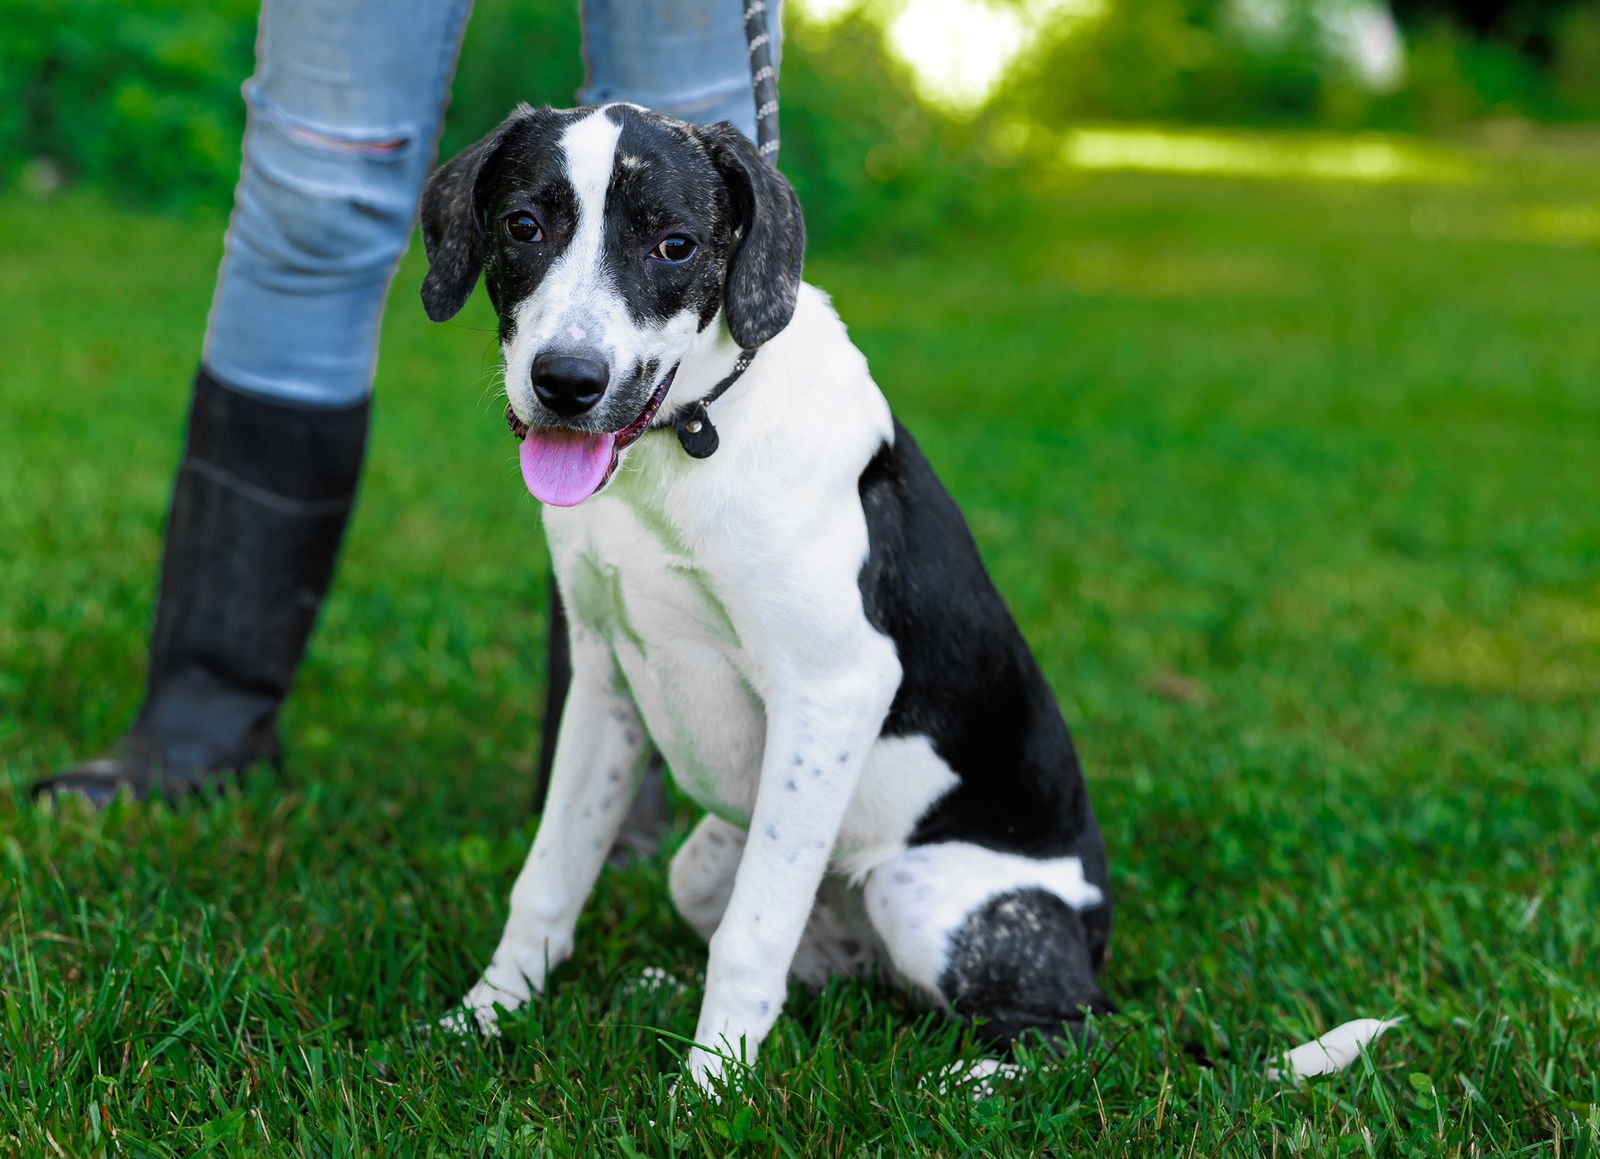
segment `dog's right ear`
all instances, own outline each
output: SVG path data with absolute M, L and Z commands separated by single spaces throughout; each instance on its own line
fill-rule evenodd
M 733 123 L 722 122 L 694 130 L 727 185 L 741 237 L 729 263 L 724 293 L 725 316 L 731 335 L 745 350 L 761 346 L 788 325 L 795 311 L 803 275 L 805 228 L 799 200 L 791 184 L 763 156 Z
M 523 105 L 488 135 L 433 172 L 424 189 L 420 215 L 425 250 L 430 266 L 420 292 L 428 317 L 437 323 L 455 316 L 470 297 L 484 266 L 485 236 L 482 201 L 479 193 L 480 177 L 513 130 L 535 119 L 535 111 Z

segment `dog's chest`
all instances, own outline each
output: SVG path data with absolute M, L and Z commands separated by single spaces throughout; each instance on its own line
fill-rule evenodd
M 756 688 L 760 680 L 729 614 L 717 579 L 694 557 L 682 529 L 670 518 L 657 490 L 640 484 L 643 471 L 619 477 L 605 494 L 587 503 L 582 519 L 547 518 L 547 530 L 569 615 L 578 631 L 600 637 L 616 668 L 611 677 L 624 679 L 650 733 L 682 788 L 705 808 L 741 825 L 749 822 L 765 738 L 765 709 Z M 660 434 L 645 442 L 668 441 Z M 647 455 L 658 448 L 639 446 Z

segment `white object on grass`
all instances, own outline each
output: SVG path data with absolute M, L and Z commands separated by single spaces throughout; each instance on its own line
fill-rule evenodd
M 1387 1030 L 1406 1019 L 1402 1017 L 1386 1020 L 1363 1018 L 1343 1023 L 1310 1042 L 1286 1052 L 1282 1057 L 1283 1066 L 1269 1066 L 1265 1076 L 1271 1081 L 1309 1077 L 1333 1073 L 1345 1068 L 1357 1059 L 1365 1046 Z
M 997 1080 L 1008 1080 L 1026 1072 L 1022 1065 L 993 1058 L 983 1058 L 970 1063 L 956 1062 L 941 1069 L 935 1077 L 937 1094 L 945 1096 L 964 1090 L 976 1101 L 994 1094 Z M 924 1089 L 930 1084 L 926 1078 L 919 1082 L 919 1088 Z
M 686 984 L 673 977 L 664 968 L 652 966 L 644 968 L 637 976 L 622 985 L 621 990 L 622 997 L 631 997 L 638 994 L 654 994 L 665 991 L 674 996 L 681 995 L 688 992 L 689 988 Z

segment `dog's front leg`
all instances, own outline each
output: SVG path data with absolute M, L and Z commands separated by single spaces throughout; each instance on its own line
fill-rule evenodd
M 495 1033 L 495 1006 L 514 1010 L 543 989 L 548 970 L 571 954 L 576 921 L 637 790 L 648 750 L 640 716 L 603 643 L 574 641 L 572 685 L 562 716 L 546 804 L 534 844 L 512 890 L 509 918 L 491 963 L 463 1001 L 485 1032 Z
M 888 643 L 868 633 L 855 654 L 861 663 L 850 670 L 796 682 L 793 691 L 769 698 L 767 739 L 749 835 L 724 916 L 710 944 L 705 997 L 688 1065 L 690 1076 L 703 1088 L 723 1072 L 726 1059 L 751 1061 L 776 1020 L 787 992 L 787 977 L 869 750 L 877 735 L 899 677 L 899 666 Z

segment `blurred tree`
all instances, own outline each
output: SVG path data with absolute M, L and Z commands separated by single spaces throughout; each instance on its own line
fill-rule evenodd
M 206 6 L 175 0 L 6 0 L 0 7 L 0 180 L 13 181 L 25 165 L 45 163 L 68 180 L 100 186 L 122 198 L 169 206 L 226 205 L 237 174 L 245 110 L 239 87 L 252 71 L 259 0 L 216 0 Z M 576 0 L 479 0 L 470 23 L 453 97 L 446 149 L 470 142 L 504 117 L 518 100 L 568 104 L 583 76 Z
M 1387 80 L 1365 67 L 1359 50 L 1362 34 L 1355 0 L 1109 0 L 1099 19 L 1059 21 L 1020 57 L 998 93 L 997 103 L 1012 115 L 1047 127 L 1081 119 L 1139 118 L 1211 123 L 1294 124 L 1443 130 L 1475 118 L 1506 115 L 1540 119 L 1573 119 L 1600 116 L 1600 6 L 1568 0 L 1527 0 L 1490 6 L 1486 0 L 1459 0 L 1461 25 L 1450 22 L 1454 0 L 1402 0 L 1411 21 L 1404 61 Z M 1485 37 L 1474 32 L 1477 26 L 1495 30 Z
M 1584 7 L 1592 7 L 1592 0 L 1389 0 L 1397 18 L 1407 29 L 1420 30 L 1446 21 L 1478 38 L 1503 41 L 1519 51 L 1528 53 L 1542 64 L 1552 64 L 1556 58 L 1562 31 L 1572 13 Z
M 0 179 L 14 179 L 24 165 L 46 163 L 69 179 L 87 179 L 133 198 L 225 200 L 236 174 L 243 110 L 238 88 L 251 67 L 257 0 L 220 0 L 200 6 L 169 0 L 147 0 L 134 7 L 111 0 L 10 0 L 0 7 Z

